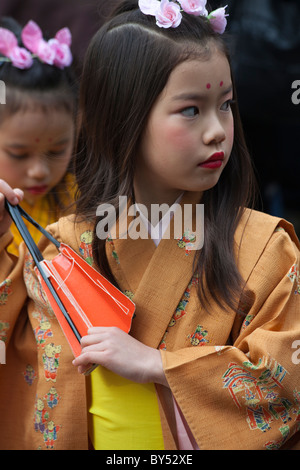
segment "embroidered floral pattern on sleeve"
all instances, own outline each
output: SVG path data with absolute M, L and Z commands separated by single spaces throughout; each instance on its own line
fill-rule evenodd
M 39 346 L 44 347 L 46 342 L 47 338 L 52 338 L 53 334 L 52 330 L 51 329 L 51 325 L 49 320 L 45 318 L 43 318 L 40 322 L 38 326 L 34 329 L 34 332 L 38 347 Z
M 36 432 L 40 432 L 43 433 L 45 429 L 46 423 L 49 417 L 49 412 L 45 409 L 44 402 L 42 399 L 38 398 L 36 401 L 35 407 L 34 426 Z
M 186 308 L 189 302 L 191 291 L 192 288 L 197 286 L 199 282 L 199 278 L 198 275 L 194 275 L 196 276 L 193 276 L 184 293 L 183 296 L 176 309 L 169 324 L 169 327 L 174 326 L 178 320 L 184 316 L 187 312 L 186 313 Z
M 166 339 L 168 332 L 169 331 L 166 331 L 159 345 L 159 348 L 157 349 L 165 350 L 167 349 L 166 344 Z
M 11 289 L 12 280 L 10 279 L 5 279 L 0 285 L 0 305 L 6 305 L 8 296 L 12 294 L 12 287 Z
M 35 407 L 34 422 L 34 428 L 36 432 L 41 432 L 44 444 L 47 449 L 54 449 L 55 442 L 58 437 L 58 432 L 61 426 L 56 425 L 51 417 L 51 411 L 58 405 L 61 398 L 57 390 L 52 383 L 56 382 L 60 356 L 62 349 L 61 345 L 56 346 L 53 342 L 45 344 L 54 335 L 52 334 L 50 322 L 44 320 L 40 322 L 46 327 L 42 330 L 48 332 L 49 334 L 37 336 L 44 339 L 37 343 L 41 351 L 44 370 L 44 378 L 46 382 L 50 382 L 50 387 L 47 393 L 41 398 L 37 398 Z M 30 386 L 29 377 L 30 371 L 32 375 L 31 380 L 36 378 L 36 374 L 27 367 L 27 377 L 24 378 Z
M 233 362 L 228 364 L 228 368 L 222 377 L 223 383 L 223 388 L 228 390 L 236 406 L 241 409 L 244 404 L 246 411 L 245 418 L 250 429 L 260 431 L 264 433 L 271 430 L 271 426 L 275 425 L 279 426 L 279 430 L 282 435 L 281 439 L 277 441 L 266 441 L 265 446 L 266 449 L 278 449 L 284 444 L 285 440 L 300 429 L 300 399 L 299 392 L 294 391 L 294 402 L 279 394 L 279 390 L 283 389 L 283 382 L 285 377 L 288 372 L 285 368 L 272 358 L 261 358 L 256 366 L 248 360 L 241 365 Z M 291 424 L 296 424 L 293 430 L 289 429 Z
M 42 433 L 43 439 L 46 449 L 54 449 L 54 444 L 57 439 L 57 434 L 61 426 L 57 426 L 52 420 L 49 420 L 49 412 L 46 410 L 44 400 L 39 397 L 36 402 L 35 408 L 34 425 L 35 431 Z
M 44 441 L 47 449 L 53 449 L 54 447 L 54 443 L 57 439 L 57 434 L 61 427 L 62 426 L 55 425 L 53 421 L 49 421 L 48 423 L 47 421 L 47 426 L 43 434 Z
M 160 343 L 159 348 L 159 349 L 166 350 L 166 340 L 169 329 L 169 328 L 174 326 L 179 319 L 183 317 L 186 313 L 186 307 L 189 301 L 191 288 L 196 282 L 196 278 L 193 277 L 186 290 L 183 295 L 183 296 L 176 309 L 169 323 L 168 328 L 165 333 Z
M 37 327 L 33 329 L 36 338 L 38 351 L 41 356 L 44 368 L 44 379 L 50 386 L 48 392 L 41 398 L 37 398 L 34 419 L 34 427 L 36 432 L 41 432 L 44 444 L 47 449 L 54 449 L 55 442 L 58 437 L 58 432 L 61 426 L 56 425 L 51 417 L 51 411 L 58 405 L 61 398 L 57 390 L 51 383 L 56 383 L 60 357 L 62 350 L 62 346 L 54 344 L 53 339 L 54 334 L 52 330 L 50 320 L 39 312 L 35 316 L 37 323 Z M 29 386 L 36 377 L 35 373 L 28 365 L 26 372 L 28 373 L 24 377 Z
M 171 327 L 174 327 L 178 321 L 184 317 L 187 313 L 187 308 L 189 301 L 191 293 L 191 288 L 196 288 L 199 282 L 199 278 L 198 275 L 193 276 L 184 293 L 182 298 L 179 303 L 169 323 L 168 328 L 165 333 L 163 337 L 159 346 L 159 349 L 166 350 L 167 348 L 166 339 Z M 192 346 L 202 346 L 210 341 L 207 339 L 208 331 L 204 327 L 200 325 L 196 325 L 195 330 L 189 335 L 186 337 L 189 339 Z
M 188 230 L 184 232 L 183 236 L 180 239 L 176 239 L 178 240 L 177 245 L 180 248 L 184 249 L 187 256 L 194 248 L 192 247 L 194 247 L 196 239 L 196 235 Z
M 249 325 L 255 316 L 256 315 L 250 314 L 249 314 L 245 317 L 245 321 L 244 319 L 241 329 L 241 332 L 245 330 Z
M 201 325 L 197 325 L 197 326 L 194 332 L 190 335 L 188 335 L 188 339 L 189 338 L 192 345 L 193 346 L 202 346 L 209 342 L 209 340 L 205 337 L 208 335 L 208 331 L 204 329 Z
M 93 263 L 92 245 L 93 237 L 93 233 L 91 230 L 87 230 L 81 234 L 80 239 L 79 251 L 81 255 L 85 260 L 88 264 L 92 265 Z
M 56 406 L 57 406 L 61 398 L 57 391 L 55 387 L 51 387 L 48 393 L 44 396 L 44 400 L 46 400 L 48 407 L 52 409 Z
M 120 264 L 119 258 L 117 253 L 115 249 L 114 243 L 112 239 L 113 238 L 107 237 L 106 242 L 109 243 L 111 249 L 111 253 L 113 258 L 116 262 L 118 264 Z
M 181 318 L 187 313 L 186 311 L 186 307 L 189 301 L 192 282 L 188 285 L 188 286 L 184 294 L 175 311 L 169 324 L 169 328 L 175 325 L 177 321 Z
M 24 373 L 23 371 L 23 375 L 26 383 L 30 386 L 32 385 L 34 381 L 37 377 L 37 374 L 32 365 L 28 364 L 26 367 L 26 369 Z
M 38 378 L 38 372 L 29 363 L 23 373 L 24 380 L 28 386 L 31 386 L 36 379 L 44 379 L 46 384 L 49 384 L 47 392 L 41 397 L 37 396 L 35 406 L 35 410 L 33 418 L 33 425 L 36 432 L 41 434 L 42 444 L 38 448 L 54 449 L 56 440 L 58 439 L 61 426 L 56 424 L 54 416 L 52 412 L 59 404 L 61 398 L 54 384 L 56 384 L 58 371 L 62 350 L 62 346 L 55 343 L 54 334 L 51 323 L 55 316 L 46 296 L 37 278 L 32 273 L 34 266 L 34 262 L 28 253 L 25 258 L 24 278 L 29 297 L 33 299 L 35 303 L 35 309 L 31 314 L 31 318 L 33 331 L 36 341 L 38 356 L 43 365 L 43 376 Z M 84 253 L 89 253 L 88 248 Z
M 0 321 L 0 341 L 3 341 L 5 343 L 7 339 L 7 331 L 9 330 L 10 326 L 9 322 L 4 321 Z
M 295 294 L 300 294 L 300 273 L 298 265 L 295 263 L 291 268 L 288 273 L 287 275 L 289 279 L 290 279 L 292 283 L 295 283 Z
M 51 344 L 46 345 L 44 349 L 44 353 L 42 357 L 43 358 L 44 372 L 46 380 L 49 381 L 56 382 L 57 372 L 57 371 L 59 364 L 59 359 L 61 351 L 61 345 L 57 346 L 53 343 L 49 343 Z

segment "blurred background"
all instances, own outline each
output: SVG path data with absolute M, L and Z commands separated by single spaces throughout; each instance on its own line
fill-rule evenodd
M 291 221 L 295 226 L 298 236 L 300 236 L 300 147 L 298 142 L 300 135 L 300 106 L 292 103 L 292 83 L 296 80 L 300 80 L 300 0 L 227 0 L 223 2 L 211 0 L 207 3 L 214 9 L 227 4 L 229 16 L 226 36 L 231 52 L 241 114 L 247 141 L 255 166 L 262 199 L 256 208 Z M 104 1 L 100 0 L 0 0 L 0 16 L 12 16 L 23 25 L 30 19 L 36 21 L 47 35 L 51 37 L 62 27 L 67 26 L 71 29 L 73 37 L 72 49 L 79 75 L 85 51 L 92 36 L 109 15 L 117 0 Z
M 211 0 L 210 4 L 214 9 L 228 4 L 227 12 L 231 15 L 228 17 L 227 40 L 231 52 L 233 68 L 237 87 L 239 105 L 246 138 L 255 166 L 261 194 L 261 201 L 258 208 L 270 214 L 285 218 L 293 223 L 300 237 L 300 105 L 293 104 L 292 96 L 295 91 L 292 87 L 293 82 L 300 79 L 300 0 L 225 0 L 223 3 Z

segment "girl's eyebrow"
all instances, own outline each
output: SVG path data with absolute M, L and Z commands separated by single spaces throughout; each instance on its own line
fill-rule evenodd
M 28 145 L 21 144 L 12 142 L 13 143 L 10 143 L 6 144 L 6 146 L 11 148 L 18 149 L 23 149 L 28 147 Z M 69 138 L 65 138 L 61 140 L 56 142 L 54 141 L 52 141 L 52 145 L 57 146 L 65 145 L 69 143 L 70 141 L 70 139 Z
M 27 147 L 26 145 L 15 143 L 8 143 L 7 142 L 6 147 L 17 149 L 23 149 Z
M 70 142 L 70 138 L 65 138 L 59 141 L 52 141 L 52 144 L 55 146 L 59 146 L 67 144 Z
M 228 94 L 233 91 L 233 88 L 232 83 L 229 87 L 222 91 L 223 92 L 219 95 L 222 97 Z
M 174 96 L 172 99 L 175 101 L 185 100 L 187 101 L 191 100 L 192 101 L 205 101 L 209 98 L 209 94 L 193 93 L 182 93 L 182 94 Z M 220 93 L 220 97 L 222 97 L 230 93 L 233 89 L 232 84 L 227 88 L 225 89 Z

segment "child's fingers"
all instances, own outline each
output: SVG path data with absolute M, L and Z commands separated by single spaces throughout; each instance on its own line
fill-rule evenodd
M 94 351 L 91 352 L 82 354 L 73 360 L 72 363 L 75 367 L 77 367 L 79 373 L 82 374 L 86 374 L 91 370 L 101 363 L 100 359 L 99 350 L 98 352 Z
M 12 189 L 5 181 L 0 179 L 0 209 L 4 210 L 4 205 L 5 197 L 11 204 L 15 205 L 19 203 L 23 198 L 24 194 L 22 190 L 18 188 Z
M 97 344 L 105 340 L 106 339 L 110 338 L 113 340 L 125 334 L 123 331 L 116 327 L 93 327 L 88 330 L 87 335 L 82 337 L 81 342 L 81 344 L 82 348 L 83 348 L 90 345 Z
M 13 189 L 4 180 L 0 179 L 0 193 L 2 193 L 12 204 L 16 202 L 15 198 L 17 198 L 17 196 Z
M 97 351 L 92 351 L 84 353 L 83 353 L 79 356 L 75 358 L 72 362 L 73 365 L 78 367 L 79 366 L 86 366 L 94 362 L 96 358 L 99 359 L 99 352 Z
M 21 189 L 17 188 L 15 188 L 14 191 L 17 196 L 18 200 L 18 203 L 22 201 L 24 197 L 24 193 Z
M 23 191 L 17 188 L 15 190 L 10 187 L 5 181 L 0 179 L 0 223 L 1 221 L 0 236 L 8 230 L 11 223 L 11 220 L 8 213 L 5 208 L 5 198 L 13 205 L 18 204 L 23 198 Z

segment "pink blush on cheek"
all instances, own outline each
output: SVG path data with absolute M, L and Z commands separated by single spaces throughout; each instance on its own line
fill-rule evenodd
M 183 128 L 176 126 L 172 126 L 174 127 L 166 128 L 164 129 L 162 135 L 162 141 L 165 142 L 172 142 L 172 145 L 174 145 L 174 148 L 178 149 L 182 151 L 186 149 L 187 143 L 190 140 L 187 138 L 187 134 L 186 131 L 182 129 Z

